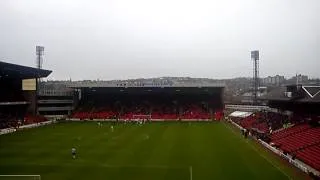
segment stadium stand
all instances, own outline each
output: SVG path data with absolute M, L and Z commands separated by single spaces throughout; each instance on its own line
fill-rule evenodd
M 37 115 L 26 115 L 24 119 L 23 124 L 26 124 L 24 125 L 29 124 L 39 123 L 41 122 L 48 121 L 46 120 L 48 119 L 43 116 Z
M 300 132 L 306 130 L 310 128 L 311 127 L 307 124 L 299 124 L 301 125 L 297 125 L 290 128 L 284 129 L 282 131 L 278 131 L 278 132 L 272 134 L 271 137 L 271 138 L 273 141 L 281 139 L 289 136 Z
M 269 142 L 272 146 L 276 147 L 282 151 L 283 153 L 288 154 L 295 158 L 297 158 L 317 170 L 320 170 L 320 133 L 319 118 L 316 116 L 311 116 L 303 117 L 301 114 L 289 116 L 278 113 L 270 112 L 263 112 L 259 111 L 261 112 L 256 112 L 246 117 L 238 118 L 233 118 L 231 119 L 242 127 L 249 130 L 254 134 L 257 132 L 260 133 L 258 137 L 266 137 L 264 140 Z M 289 127 L 288 124 L 292 124 Z M 274 131 L 269 131 L 272 129 Z
M 157 119 L 174 120 L 178 119 L 178 115 L 177 108 L 173 108 L 175 107 L 171 104 L 170 103 L 167 107 L 165 104 L 158 104 L 160 105 L 155 105 L 152 107 L 151 114 L 151 119 Z
M 315 169 L 320 170 L 320 144 L 318 144 L 306 148 L 296 152 L 295 154 L 297 158 L 298 158 L 305 162 L 305 163 L 310 165 L 315 168 Z
M 23 79 L 33 79 L 37 77 L 46 77 L 52 72 L 48 70 L 39 69 L 13 64 L 0 61 L 0 129 L 15 127 L 26 124 L 37 122 L 41 122 L 45 120 L 45 118 L 34 115 L 30 116 L 26 116 L 26 114 L 36 114 L 36 90 L 27 90 L 23 89 Z
M 268 100 L 268 106 L 288 111 L 293 113 L 289 121 L 280 121 L 279 123 L 284 124 L 290 123 L 294 126 L 288 126 L 272 133 L 270 137 L 271 144 L 281 149 L 284 153 L 288 153 L 309 165 L 315 169 L 320 170 L 320 122 L 319 105 L 320 107 L 320 86 L 296 84 L 286 86 L 286 88 L 275 89 L 264 98 Z
M 295 118 L 290 118 L 286 115 L 280 113 L 261 111 L 257 112 L 256 112 L 251 115 L 247 117 L 241 118 L 233 118 L 233 120 L 243 127 L 247 129 L 255 129 L 263 133 L 269 133 L 270 130 L 275 131 L 281 129 L 284 125 L 297 122 Z
M 320 170 L 320 127 L 313 127 L 308 124 L 302 124 L 287 128 L 289 129 L 284 129 L 271 135 L 272 143 L 275 146 L 283 150 L 284 153 L 292 154 L 292 155 L 313 167 L 318 170 Z
M 187 105 L 183 108 L 184 110 L 180 118 L 183 119 L 211 119 L 210 114 L 204 107 L 202 107 L 199 105 L 191 104 L 193 105 Z
M 201 107 L 194 104 L 190 106 L 183 106 L 177 107 L 171 106 L 153 105 L 150 107 L 146 107 L 137 105 L 129 108 L 131 106 L 121 107 L 122 111 L 111 110 L 111 108 L 99 108 L 102 110 L 89 110 L 85 111 L 82 109 L 77 111 L 73 113 L 72 118 L 87 119 L 114 119 L 118 117 L 121 119 L 127 119 L 129 120 L 134 119 L 134 116 L 139 115 L 151 115 L 151 119 L 161 119 L 168 120 L 187 119 L 210 119 L 212 118 L 209 112 Z M 223 115 L 222 111 L 218 111 L 214 114 L 214 118 L 221 119 Z M 182 109 L 182 113 L 180 114 L 177 109 Z
M 223 87 L 219 86 L 199 87 L 200 86 L 183 87 L 179 86 L 179 87 L 172 86 L 168 87 L 159 87 L 144 85 L 143 87 L 129 86 L 106 86 L 106 87 L 98 85 L 94 88 L 90 87 L 77 85 L 77 86 L 73 88 L 81 89 L 81 97 L 76 109 L 71 116 L 71 118 L 86 119 L 110 119 L 129 120 L 134 119 L 138 116 L 142 117 L 145 116 L 154 119 L 172 120 L 187 119 L 212 119 L 217 118 L 221 119 L 223 115 L 222 111 L 223 107 L 222 95 Z
M 293 152 L 297 150 L 305 148 L 305 147 L 319 143 L 320 143 L 320 128 L 310 128 L 312 127 L 305 129 L 298 132 L 292 133 L 289 135 L 280 139 L 276 140 L 272 140 L 273 143 L 277 146 L 278 146 L 286 152 Z

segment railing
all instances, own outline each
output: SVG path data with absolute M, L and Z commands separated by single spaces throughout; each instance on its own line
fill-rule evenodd
M 70 111 L 74 109 L 72 106 L 66 106 L 64 107 L 40 107 L 39 106 L 38 111 Z
M 243 110 L 249 110 L 258 111 L 265 110 L 275 112 L 277 112 L 277 110 L 273 108 L 271 108 L 267 106 L 260 106 L 244 105 L 225 105 L 225 109 Z
M 73 100 L 60 100 L 53 99 L 49 100 L 38 100 L 38 103 L 43 104 L 72 104 L 73 102 Z
M 71 90 L 58 90 L 46 89 L 42 89 L 39 91 L 39 95 L 42 96 L 73 96 L 73 91 Z
M 16 102 L 0 102 L 0 105 L 16 105 L 29 104 L 29 102 L 25 101 L 18 101 Z

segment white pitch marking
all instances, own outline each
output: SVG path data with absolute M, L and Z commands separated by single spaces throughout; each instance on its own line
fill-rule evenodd
M 40 177 L 40 175 L 0 175 L 0 177 Z
M 39 177 L 39 180 L 41 180 L 41 175 L 0 175 L 0 177 Z
M 189 166 L 190 180 L 193 180 L 193 173 L 192 166 Z

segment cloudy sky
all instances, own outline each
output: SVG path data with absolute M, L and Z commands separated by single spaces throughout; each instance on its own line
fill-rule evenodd
M 279 74 L 288 77 L 297 73 L 306 74 L 312 77 L 320 77 L 320 0 L 157 0 L 51 0 L 0 0 L 0 61 L 15 63 L 31 66 L 35 66 L 35 45 L 45 45 L 44 68 L 54 70 L 49 79 L 121 79 L 142 77 L 181 76 L 217 78 L 227 78 L 241 76 L 252 76 L 252 63 L 250 59 L 250 50 L 260 49 L 260 76 L 274 75 Z

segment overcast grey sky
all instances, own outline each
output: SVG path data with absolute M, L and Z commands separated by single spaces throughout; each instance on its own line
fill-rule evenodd
M 251 76 L 252 64 L 250 57 L 250 50 L 259 49 L 261 54 L 260 69 L 260 76 L 280 74 L 288 77 L 299 73 L 306 74 L 312 77 L 320 77 L 320 0 L 190 0 L 100 0 L 0 0 L 0 60 L 24 65 L 35 66 L 35 45 L 45 45 L 44 68 L 54 70 L 49 79 L 121 79 L 142 77 L 177 76 L 203 77 L 214 78 L 227 78 L 241 76 Z

